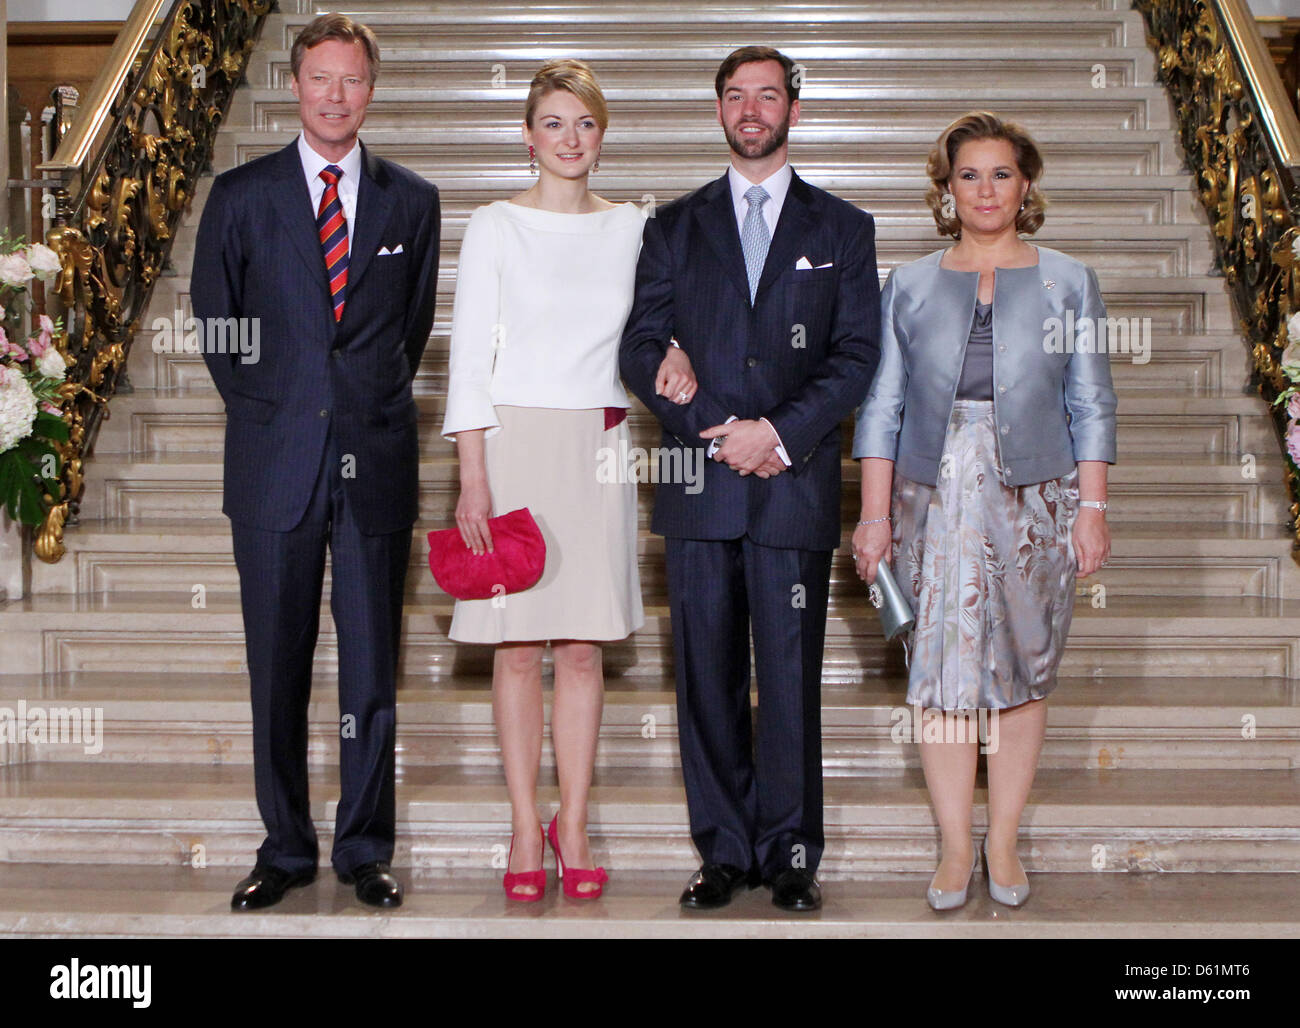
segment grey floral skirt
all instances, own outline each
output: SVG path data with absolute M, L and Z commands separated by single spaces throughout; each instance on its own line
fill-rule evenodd
M 932 487 L 895 475 L 892 499 L 893 531 L 892 564 L 896 579 L 915 610 L 916 624 L 908 639 L 909 667 L 908 703 L 939 709 L 1005 708 L 1047 696 L 1056 685 L 1056 673 L 1071 624 L 1077 564 L 1071 541 L 1079 497 L 1077 468 L 1059 479 L 1018 487 L 1007 487 L 1000 479 L 992 401 L 957 401 L 948 425 L 938 483 Z

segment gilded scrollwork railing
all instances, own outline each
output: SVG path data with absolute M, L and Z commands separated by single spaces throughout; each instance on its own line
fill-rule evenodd
M 1284 443 L 1289 423 L 1285 408 L 1273 403 L 1292 383 L 1282 364 L 1288 341 L 1288 323 L 1300 308 L 1300 211 L 1300 126 L 1244 0 L 1133 0 L 1146 21 L 1149 42 L 1157 55 L 1158 75 L 1174 101 L 1183 148 L 1213 230 L 1217 266 L 1226 278 L 1253 361 L 1255 384 L 1273 412 L 1287 471 L 1293 532 L 1300 547 L 1300 471 Z
M 71 437 L 62 447 L 61 491 L 35 535 L 34 553 L 53 564 L 64 554 L 63 527 L 75 516 L 84 485 L 83 460 L 123 376 L 132 338 L 167 258 L 173 232 L 211 158 L 214 139 L 274 0 L 138 0 L 113 50 L 50 161 L 40 166 L 46 190 L 55 196 L 54 227 L 47 232 L 47 243 L 59 255 L 62 267 L 49 298 L 50 314 L 61 313 L 66 327 L 61 344 L 70 360 L 61 409 Z

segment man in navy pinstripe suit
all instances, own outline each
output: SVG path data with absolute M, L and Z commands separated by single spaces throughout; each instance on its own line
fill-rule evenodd
M 371 31 L 341 15 L 324 15 L 306 26 L 292 47 L 293 91 L 298 100 L 303 132 L 285 149 L 226 172 L 216 179 L 201 218 L 191 286 L 194 314 L 202 326 L 226 319 L 258 319 L 260 358 L 252 364 L 205 345 L 204 357 L 227 408 L 223 511 L 230 517 L 241 590 L 251 688 L 256 796 L 267 833 L 252 873 L 239 884 L 231 906 L 245 911 L 276 904 L 288 888 L 314 881 L 319 853 L 308 798 L 307 717 L 326 551 L 332 556 L 331 610 L 337 631 L 340 711 L 340 789 L 332 856 L 335 871 L 370 906 L 400 906 L 402 888 L 391 872 L 395 826 L 395 687 L 405 577 L 417 508 L 418 440 L 412 385 L 434 316 L 440 224 L 438 190 L 418 176 L 370 153 L 357 139 L 378 71 L 379 49 Z
M 646 222 L 633 302 L 620 349 L 624 380 L 664 425 L 663 448 L 707 446 L 703 490 L 660 476 L 651 528 L 665 538 L 682 765 L 693 839 L 704 863 L 680 898 L 688 910 L 723 906 L 744 886 L 767 882 L 778 907 L 815 910 L 822 899 L 814 876 L 824 845 L 820 724 L 820 683 L 831 556 L 841 537 L 840 424 L 864 398 L 879 358 L 879 294 L 872 217 L 798 178 L 787 163 L 787 132 L 799 116 L 797 68 L 783 54 L 765 47 L 745 47 L 726 58 L 716 75 L 717 111 L 732 151 L 730 169 L 719 179 L 661 209 Z M 699 383 L 694 397 L 656 395 L 656 370 L 674 336 L 692 363 Z M 752 737 L 749 695 L 751 628 L 758 695 L 757 738 Z

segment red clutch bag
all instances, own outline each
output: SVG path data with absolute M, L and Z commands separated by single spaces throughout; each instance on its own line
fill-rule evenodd
M 526 507 L 487 520 L 494 551 L 476 556 L 465 544 L 457 528 L 428 532 L 430 569 L 437 583 L 447 594 L 459 599 L 484 599 L 525 590 L 536 584 L 544 570 L 546 549 L 544 539 L 533 517 Z

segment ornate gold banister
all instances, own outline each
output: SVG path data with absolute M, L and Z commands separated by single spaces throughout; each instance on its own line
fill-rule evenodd
M 56 197 L 54 224 L 46 240 L 60 257 L 61 269 L 49 298 L 52 314 L 61 313 L 66 328 L 59 346 L 70 360 L 62 393 L 62 414 L 71 438 L 58 447 L 61 459 L 58 495 L 48 495 L 48 513 L 36 533 L 34 552 L 52 564 L 64 554 L 63 527 L 74 518 L 83 487 L 82 462 L 121 378 L 139 317 L 144 316 L 154 283 L 164 267 L 174 230 L 211 159 L 213 141 L 274 0 L 138 0 L 103 67 L 50 161 L 41 165 L 42 186 Z
M 1242 69 L 1243 79 L 1254 97 L 1265 133 L 1280 164 L 1291 172 L 1293 180 L 1300 169 L 1300 122 L 1260 31 L 1255 17 L 1244 0 L 1217 0 L 1216 7 L 1234 53 Z
M 62 139 L 51 160 L 40 165 L 39 169 L 54 176 L 70 174 L 81 169 L 96 139 L 110 120 L 113 102 L 122 92 L 122 88 L 131 73 L 160 13 L 170 0 L 138 0 L 115 41 L 107 59 L 81 103 L 85 115 L 76 119 Z
M 1295 385 L 1287 367 L 1300 374 L 1300 342 L 1289 350 L 1288 323 L 1300 308 L 1300 207 L 1297 176 L 1300 171 L 1300 126 L 1252 17 L 1243 0 L 1133 0 L 1147 23 L 1148 41 L 1156 53 L 1159 77 L 1173 98 L 1184 153 L 1213 229 L 1217 266 L 1225 276 L 1253 361 L 1255 386 L 1270 405 L 1280 438 L 1292 502 L 1293 556 L 1300 556 L 1300 468 L 1287 445 L 1287 434 L 1300 443 L 1300 429 L 1277 400 L 1289 395 Z

